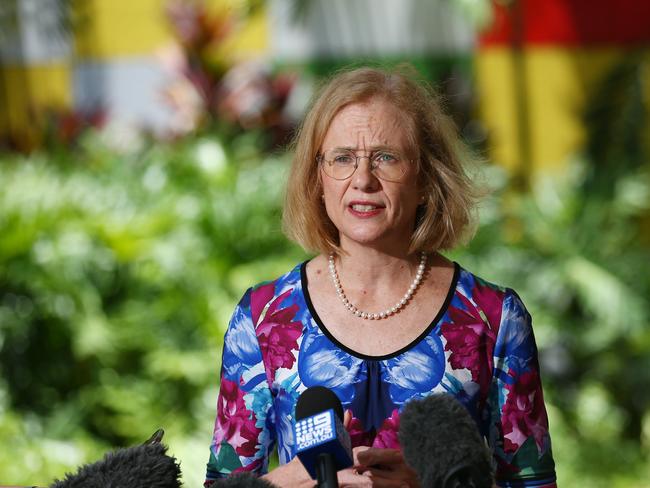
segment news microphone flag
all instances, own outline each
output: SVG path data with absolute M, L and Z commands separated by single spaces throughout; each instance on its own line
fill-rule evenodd
M 331 455 L 338 469 L 342 469 L 352 466 L 351 447 L 350 438 L 341 422 L 332 408 L 297 421 L 295 426 L 296 454 L 313 479 L 317 478 L 316 461 L 321 453 Z

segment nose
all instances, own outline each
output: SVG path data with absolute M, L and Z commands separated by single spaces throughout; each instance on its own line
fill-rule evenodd
M 366 192 L 372 192 L 378 190 L 380 185 L 379 180 L 372 171 L 372 163 L 370 157 L 366 156 L 357 156 L 357 166 L 352 178 L 352 184 L 354 188 Z

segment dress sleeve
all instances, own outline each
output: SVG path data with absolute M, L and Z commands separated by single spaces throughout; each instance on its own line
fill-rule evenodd
M 251 290 L 249 289 L 235 309 L 224 338 L 222 360 L 220 388 L 217 403 L 216 419 L 210 449 L 210 454 L 204 486 L 209 487 L 216 479 L 225 477 L 232 473 L 245 471 L 263 474 L 268 470 L 268 455 L 275 442 L 275 433 L 271 427 L 275 424 L 272 397 L 252 316 L 250 302 Z
M 503 303 L 500 325 L 494 349 L 493 387 L 490 402 L 492 406 L 489 439 L 496 462 L 496 484 L 501 487 L 537 487 L 550 488 L 556 486 L 555 466 L 552 455 L 547 412 L 544 404 L 537 349 L 531 323 L 531 316 L 514 290 L 507 290 Z

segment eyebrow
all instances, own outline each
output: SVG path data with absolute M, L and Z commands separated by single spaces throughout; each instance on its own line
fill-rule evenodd
M 383 150 L 389 150 L 399 152 L 403 152 L 396 148 L 391 146 L 384 145 L 374 146 L 368 148 L 361 148 L 348 146 L 336 147 L 330 150 L 337 151 L 349 151 L 353 152 L 362 151 L 375 152 Z

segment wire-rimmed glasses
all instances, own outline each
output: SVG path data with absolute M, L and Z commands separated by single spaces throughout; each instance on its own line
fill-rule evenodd
M 358 167 L 360 159 L 368 159 L 370 163 L 370 170 L 374 175 L 383 180 L 394 182 L 399 182 L 406 172 L 410 160 L 400 152 L 390 149 L 383 149 L 370 152 L 369 155 L 357 155 L 355 151 L 348 149 L 333 149 L 324 152 L 323 154 L 319 155 L 318 160 L 327 176 L 337 180 L 344 180 L 351 177 Z

